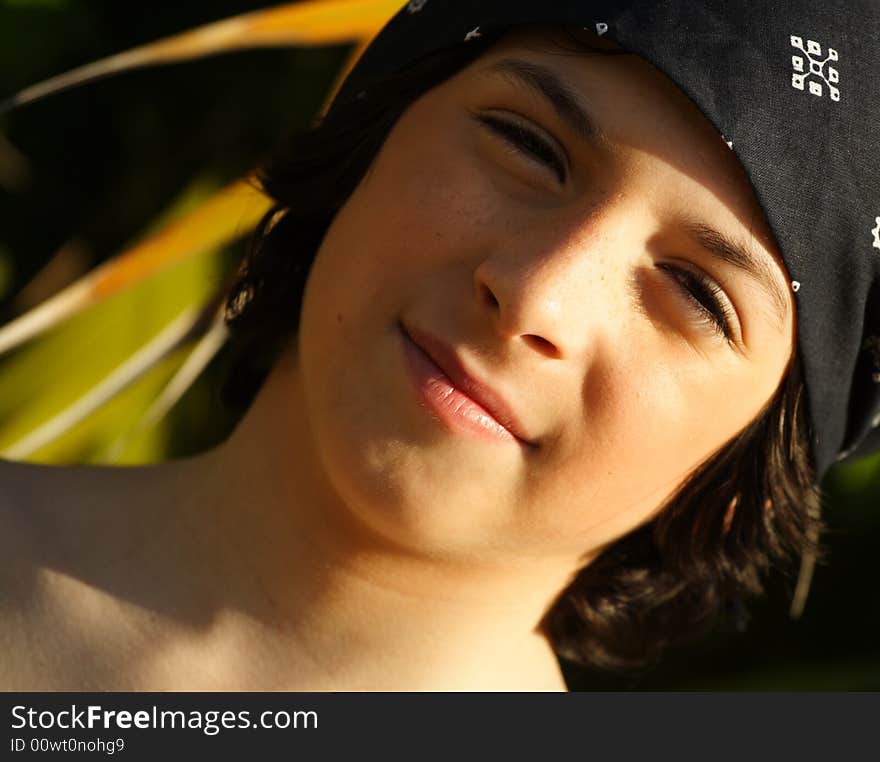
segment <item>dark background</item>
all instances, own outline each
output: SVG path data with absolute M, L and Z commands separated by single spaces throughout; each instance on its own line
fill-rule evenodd
M 83 243 L 79 266 L 82 272 L 119 251 L 162 212 L 172 198 L 198 177 L 218 187 L 244 174 L 287 133 L 309 123 L 347 52 L 336 48 L 317 50 L 277 50 L 240 52 L 184 64 L 130 72 L 28 105 L 0 119 L 0 318 L 9 319 L 22 308 L 15 300 L 65 243 L 73 239 Z M 817 569 L 804 616 L 796 622 L 787 615 L 795 578 L 771 578 L 766 599 L 748 604 L 748 624 L 743 632 L 724 622 L 712 636 L 685 650 L 671 652 L 655 667 L 628 675 L 601 675 L 568 669 L 571 688 L 646 690 L 651 689 L 880 689 L 880 574 L 876 561 L 880 547 L 880 458 L 870 462 L 836 470 L 825 483 L 828 557 Z M 256 8 L 257 4 L 231 0 L 206 0 L 157 4 L 106 0 L 0 0 L 0 100 L 49 76 L 160 37 Z M 209 447 L 231 429 L 235 417 L 220 404 L 216 391 L 226 362 L 222 353 L 169 418 L 166 457 L 175 457 Z M 222 254 L 232 269 L 243 249 L 240 245 Z M 60 285 L 40 282 L 36 291 L 43 298 Z

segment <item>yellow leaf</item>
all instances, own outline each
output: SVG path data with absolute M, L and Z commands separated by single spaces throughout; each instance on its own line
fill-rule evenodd
M 163 268 L 197 252 L 223 245 L 249 232 L 270 207 L 270 201 L 248 181 L 237 181 L 216 193 L 188 214 L 86 276 L 91 279 L 94 297 L 100 298 L 136 283 Z
M 95 79 L 138 67 L 195 59 L 224 52 L 249 48 L 292 46 L 315 46 L 362 42 L 371 39 L 401 6 L 401 0 L 312 0 L 308 2 L 291 3 L 222 20 L 114 55 L 75 69 L 25 89 L 9 100 L 0 104 L 0 115 L 16 107 Z
M 197 207 L 113 259 L 100 266 L 33 309 L 0 328 L 0 355 L 41 334 L 81 311 L 128 287 L 138 284 L 153 274 L 183 260 L 220 247 L 250 232 L 272 203 L 248 181 L 242 179 L 219 191 Z

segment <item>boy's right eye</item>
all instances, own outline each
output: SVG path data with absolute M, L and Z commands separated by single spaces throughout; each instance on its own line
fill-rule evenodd
M 495 114 L 473 114 L 474 118 L 482 125 L 493 133 L 507 142 L 511 147 L 531 160 L 539 163 L 553 172 L 560 184 L 564 184 L 568 175 L 566 162 L 557 149 L 546 139 L 537 132 L 519 121 L 501 117 Z

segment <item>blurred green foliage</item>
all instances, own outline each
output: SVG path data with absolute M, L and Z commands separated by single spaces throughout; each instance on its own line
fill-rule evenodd
M 305 126 L 315 114 L 347 53 L 346 49 L 246 51 L 183 64 L 138 70 L 108 78 L 18 109 L 0 120 L 0 287 L 4 321 L 23 311 L 22 297 L 35 291 L 41 300 L 65 284 L 50 274 L 74 265 L 91 267 L 105 261 L 253 167 L 286 133 Z M 77 399 L 188 305 L 205 299 L 235 267 L 245 248 L 243 243 L 222 251 L 207 252 L 109 300 L 0 361 L 0 448 L 5 447 Z M 24 87 L 77 66 L 198 25 L 255 9 L 244 2 L 193 2 L 159 6 L 96 2 L 82 3 L 4 2 L 0 2 L 0 101 Z M 235 414 L 219 402 L 218 389 L 229 359 L 223 352 L 162 425 L 131 442 L 120 462 L 144 462 L 183 455 L 211 446 L 235 424 Z M 179 352 L 61 439 L 28 459 L 53 463 L 101 461 L 108 444 L 130 427 L 185 357 Z
M 244 173 L 288 132 L 309 123 L 344 57 L 342 48 L 312 51 L 282 50 L 243 52 L 190 63 L 126 73 L 28 106 L 0 120 L 0 133 L 8 142 L 6 158 L 23 171 L 3 175 L 3 146 L 0 142 L 0 296 L 5 320 L 17 313 L 17 295 L 65 244 L 75 240 L 96 265 L 129 245 L 165 215 Z M 671 653 L 653 668 L 622 676 L 592 674 L 567 667 L 569 683 L 574 689 L 880 689 L 880 573 L 875 562 L 880 546 L 880 458 L 834 470 L 826 482 L 829 557 L 818 567 L 804 617 L 794 622 L 787 615 L 795 579 L 771 578 L 766 599 L 749 604 L 749 625 L 744 633 L 727 623 L 695 646 Z M 93 310 L 4 360 L 0 366 L 0 446 L 10 441 L 82 391 L 173 316 L 186 301 L 207 293 L 236 265 L 242 246 L 198 257 Z M 53 0 L 0 0 L 0 100 L 42 79 L 90 61 L 206 22 L 255 9 L 241 0 L 201 0 L 167 4 Z M 125 463 L 175 457 L 209 447 L 228 433 L 236 419 L 219 401 L 217 391 L 225 361 L 221 355 L 160 427 L 130 445 Z M 99 459 L 108 442 L 126 430 L 181 360 L 179 356 L 169 360 L 37 459 L 53 462 L 85 462 Z
M 4 6 L 12 9 L 19 8 L 31 10 L 40 9 L 59 9 L 64 8 L 70 5 L 70 0 L 1 0 L 0 7 Z

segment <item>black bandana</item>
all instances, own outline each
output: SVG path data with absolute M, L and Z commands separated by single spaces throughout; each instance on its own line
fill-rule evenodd
M 371 82 L 399 70 L 427 54 L 520 24 L 560 24 L 584 27 L 647 59 L 675 82 L 716 126 L 744 166 L 779 246 L 796 295 L 799 346 L 805 371 L 818 478 L 836 461 L 880 451 L 880 0 L 575 0 L 411 0 L 376 38 L 342 88 L 337 103 L 368 94 Z

